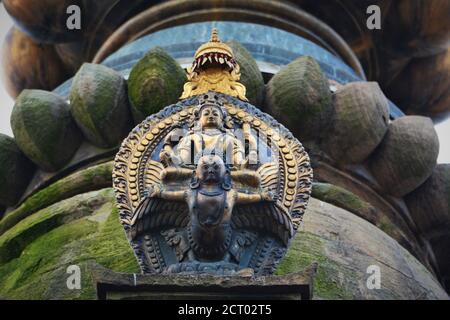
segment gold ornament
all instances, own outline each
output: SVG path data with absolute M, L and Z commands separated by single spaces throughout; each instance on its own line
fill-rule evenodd
M 212 91 L 218 92 L 239 98 L 244 101 L 249 101 L 246 97 L 246 89 L 244 85 L 240 83 L 240 67 L 237 63 L 234 58 L 233 50 L 227 45 L 221 42 L 219 38 L 217 29 L 213 29 L 210 42 L 203 44 L 196 52 L 192 65 L 188 70 L 188 81 L 184 86 L 184 90 L 180 99 L 184 99 Z

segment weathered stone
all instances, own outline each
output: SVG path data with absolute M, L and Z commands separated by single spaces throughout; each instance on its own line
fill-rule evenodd
M 304 218 L 304 228 L 296 236 L 286 256 L 278 268 L 278 274 L 286 274 L 302 270 L 315 261 L 319 264 L 314 284 L 314 299 L 448 299 L 448 295 L 429 271 L 393 239 L 373 225 L 349 212 L 312 198 Z M 367 287 L 368 269 L 371 265 L 379 266 L 381 274 L 381 288 L 377 290 L 372 290 Z
M 106 189 L 76 196 L 53 205 L 36 213 L 24 220 L 0 237 L 0 291 L 0 295 L 9 299 L 95 299 L 96 293 L 90 276 L 87 270 L 87 263 L 96 262 L 114 271 L 131 273 L 140 271 L 135 257 L 119 222 L 112 189 Z M 82 277 L 81 290 L 69 290 L 66 285 L 67 279 L 67 268 L 70 264 L 81 267 Z
M 133 116 L 136 123 L 140 122 L 148 116 L 157 112 L 166 106 L 175 103 L 181 95 L 183 90 L 183 86 L 187 79 L 185 72 L 178 63 L 163 50 L 160 48 L 155 48 L 148 52 L 132 69 L 128 81 L 128 90 Z
M 52 46 L 35 42 L 27 35 L 18 30 L 14 26 L 9 32 L 3 45 L 2 63 L 3 67 L 2 70 L 4 75 L 5 85 L 10 95 L 14 97 L 18 96 L 23 89 L 38 89 L 51 90 L 68 78 L 69 75 L 61 60 Z
M 33 175 L 35 168 L 31 161 L 22 153 L 13 139 L 0 133 L 0 205 L 11 206 L 17 203 L 19 199 L 25 190 Z
M 233 50 L 234 55 L 235 59 L 240 66 L 241 74 L 241 78 L 240 82 L 245 86 L 247 91 L 246 95 L 250 103 L 257 106 L 261 106 L 265 86 L 263 77 L 255 60 L 247 49 L 239 43 L 235 41 L 230 41 L 232 42 L 227 43 Z
M 439 164 L 434 170 L 430 178 L 423 184 L 404 198 L 410 212 L 411 216 L 420 232 L 426 235 L 427 233 L 432 232 L 437 228 L 447 225 L 450 231 L 450 164 Z
M 439 149 L 439 141 L 432 121 L 428 118 L 416 116 L 405 116 L 394 121 L 390 124 L 388 132 L 379 147 L 373 154 L 370 161 L 370 168 L 372 173 L 380 185 L 383 191 L 395 196 L 401 197 L 411 192 L 423 183 L 431 174 L 436 165 Z
M 323 146 L 325 151 L 334 159 L 339 163 L 359 163 L 366 159 L 381 142 L 388 129 L 389 123 L 389 109 L 387 100 L 377 83 L 363 82 L 354 82 L 346 85 L 335 93 L 335 113 L 330 130 L 324 140 Z
M 301 57 L 287 65 L 271 79 L 267 86 L 265 102 L 265 111 L 271 114 L 293 132 L 295 136 L 303 141 L 312 140 L 318 140 L 324 133 L 332 117 L 333 110 L 332 101 L 332 96 L 327 80 L 322 72 L 318 63 L 312 57 Z
M 357 195 L 344 188 L 332 184 L 315 182 L 312 189 L 312 196 L 317 199 L 344 209 L 369 222 L 377 227 L 395 240 L 411 252 L 417 253 L 416 247 L 411 246 L 410 238 L 402 230 L 398 220 L 393 221 L 388 215 L 379 208 L 364 200 Z
M 107 162 L 81 170 L 57 181 L 44 189 L 37 192 L 24 201 L 20 206 L 6 216 L 0 223 L 0 235 L 4 233 L 18 223 L 33 213 L 54 204 L 58 202 L 79 194 L 111 186 L 112 182 L 112 174 L 113 162 Z
M 450 291 L 450 252 L 449 248 L 450 244 L 450 164 L 440 164 L 434 170 L 430 178 L 418 188 L 405 197 L 405 201 L 415 224 L 422 237 L 428 241 L 431 247 L 438 271 L 438 275 L 447 290 Z
M 96 295 L 87 262 L 94 261 L 117 272 L 136 273 L 140 271 L 120 225 L 117 211 L 114 207 L 114 197 L 111 188 L 77 196 L 55 204 L 32 215 L 21 222 L 0 237 L 0 259 L 8 262 L 0 264 L 0 295 L 7 298 L 26 299 L 95 299 Z M 316 260 L 319 264 L 314 286 L 314 294 L 317 299 L 325 298 L 334 299 L 445 299 L 447 296 L 438 283 L 424 267 L 395 241 L 367 222 L 346 211 L 328 204 L 312 199 L 305 217 L 305 227 L 294 240 L 286 257 L 278 269 L 278 274 L 290 274 L 307 268 Z M 82 278 L 82 290 L 68 290 L 65 284 L 67 278 L 66 267 L 74 264 L 79 265 L 86 277 Z M 369 290 L 366 286 L 368 265 L 377 265 L 381 267 L 382 279 L 380 290 Z
M 81 134 L 71 116 L 68 104 L 61 98 L 55 94 L 49 92 L 38 90 L 24 90 L 20 95 L 17 100 L 11 115 L 11 126 L 17 143 L 20 149 L 35 163 L 41 168 L 46 171 L 57 171 L 67 164 L 74 154 L 80 145 L 82 140 Z
M 126 83 L 123 77 L 115 71 L 102 65 L 90 64 L 85 63 L 80 69 L 74 78 L 70 94 L 71 112 L 76 122 L 81 129 L 85 137 L 96 146 L 107 148 L 116 146 L 126 137 L 132 127 L 132 121 L 129 109 L 127 90 Z

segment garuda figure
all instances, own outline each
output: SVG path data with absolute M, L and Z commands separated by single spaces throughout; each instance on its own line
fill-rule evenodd
M 191 273 L 238 274 L 243 270 L 259 275 L 271 274 L 284 255 L 305 210 L 311 189 L 312 172 L 307 154 L 301 145 L 286 128 L 245 101 L 245 88 L 239 82 L 239 69 L 230 47 L 220 42 L 215 30 L 210 42 L 202 46 L 196 54 L 181 101 L 148 118 L 136 128 L 124 142 L 116 157 L 114 175 L 114 183 L 121 219 L 144 273 Z

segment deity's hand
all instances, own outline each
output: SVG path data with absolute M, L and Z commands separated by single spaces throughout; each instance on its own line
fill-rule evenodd
M 271 191 L 263 191 L 261 194 L 261 196 L 262 200 L 266 201 L 273 202 L 277 199 L 275 199 L 275 194 Z
M 182 161 L 181 161 L 180 157 L 179 157 L 172 152 L 171 151 L 163 150 L 160 154 L 160 158 L 161 162 L 169 166 L 176 166 L 180 165 Z
M 160 160 L 164 162 L 170 163 L 172 160 L 172 153 L 168 151 L 164 150 L 162 152 L 161 150 L 160 156 Z
M 253 150 L 249 152 L 248 157 L 248 164 L 253 165 L 257 164 L 258 162 L 258 155 L 256 151 Z

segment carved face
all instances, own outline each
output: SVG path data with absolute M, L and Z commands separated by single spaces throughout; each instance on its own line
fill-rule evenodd
M 198 179 L 203 182 L 218 183 L 222 182 L 225 176 L 226 170 L 225 165 L 223 161 L 219 156 L 215 155 L 208 155 L 200 158 L 197 168 L 196 174 Z
M 221 112 L 219 108 L 212 106 L 207 106 L 202 109 L 200 116 L 200 123 L 203 129 L 204 128 L 219 128 L 221 125 L 223 121 Z

